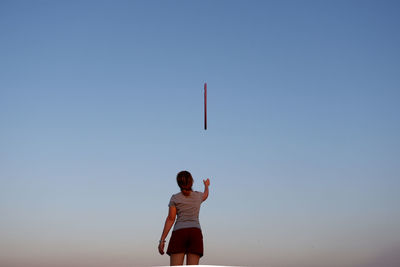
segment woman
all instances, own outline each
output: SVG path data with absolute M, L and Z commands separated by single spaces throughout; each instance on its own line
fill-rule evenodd
M 159 244 L 158 249 L 162 256 L 164 253 L 165 240 L 173 224 L 174 228 L 168 246 L 167 253 L 170 257 L 170 265 L 183 265 L 185 253 L 186 255 L 186 265 L 199 265 L 199 258 L 203 256 L 203 238 L 199 221 L 199 212 L 201 203 L 207 199 L 209 192 L 210 179 L 204 180 L 203 181 L 205 187 L 203 193 L 192 190 L 193 180 L 192 175 L 187 171 L 182 171 L 177 174 L 177 182 L 181 192 L 173 195 L 172 196 L 169 203 L 169 210 Z M 175 225 L 174 224 L 177 215 L 177 219 Z

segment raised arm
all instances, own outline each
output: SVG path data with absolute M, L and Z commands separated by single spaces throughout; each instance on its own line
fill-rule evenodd
M 207 180 L 203 180 L 204 186 L 205 186 L 203 194 L 202 201 L 205 201 L 208 197 L 209 193 L 209 189 L 210 181 L 207 177 Z
M 161 236 L 158 248 L 160 254 L 163 255 L 164 253 L 164 246 L 166 241 L 165 240 L 169 232 L 175 221 L 176 215 L 176 207 L 174 206 L 170 206 L 169 208 L 169 212 L 165 222 L 164 228 Z

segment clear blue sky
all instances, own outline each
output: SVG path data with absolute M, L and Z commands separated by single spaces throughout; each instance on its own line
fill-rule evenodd
M 202 179 L 210 177 L 210 197 L 202 207 L 200 218 L 205 240 L 205 255 L 200 264 L 288 267 L 392 267 L 400 265 L 400 50 L 400 3 L 393 1 L 0 1 L 0 266 L 24 266 L 107 267 L 168 265 L 168 256 L 158 255 L 157 246 L 167 212 L 169 197 L 178 191 L 175 180 L 176 172 L 185 169 L 191 171 L 195 180 L 194 189 L 202 190 Z M 208 82 L 208 131 L 203 130 L 203 82 Z

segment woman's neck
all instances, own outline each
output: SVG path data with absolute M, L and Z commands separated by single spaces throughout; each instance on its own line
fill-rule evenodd
M 184 196 L 189 196 L 191 194 L 192 190 L 188 191 L 189 190 L 183 190 L 181 191 Z

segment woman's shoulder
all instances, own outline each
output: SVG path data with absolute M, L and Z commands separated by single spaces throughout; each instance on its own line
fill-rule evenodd
M 171 199 L 181 199 L 183 196 L 182 192 L 180 192 L 173 194 L 171 197 Z
M 186 199 L 187 197 L 186 198 L 182 192 L 178 192 L 178 193 L 172 195 L 171 198 L 172 199 Z M 202 196 L 203 194 L 202 192 L 196 191 L 192 191 L 192 194 L 189 195 L 189 198 Z
M 197 195 L 195 196 L 202 197 L 203 196 L 203 192 L 195 191 L 193 192 Z

